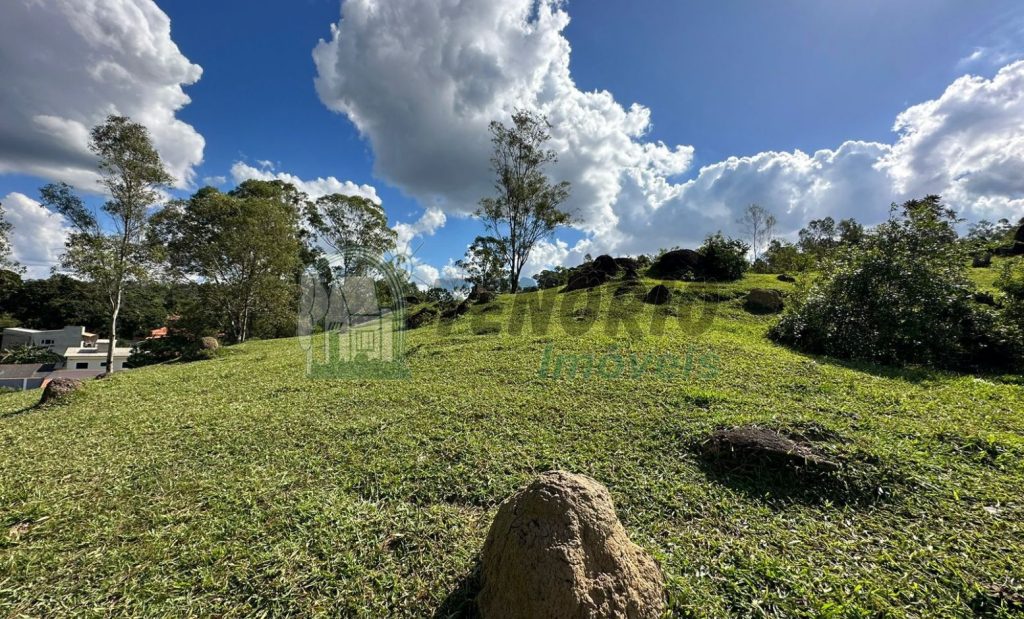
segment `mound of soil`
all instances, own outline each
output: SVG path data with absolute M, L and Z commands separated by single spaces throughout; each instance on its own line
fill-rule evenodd
M 717 430 L 701 444 L 702 455 L 708 459 L 741 467 L 796 469 L 804 469 L 826 472 L 839 470 L 839 464 L 831 460 L 809 442 L 797 441 L 774 430 L 752 426 L 743 426 L 734 428 Z
M 543 474 L 528 486 L 502 503 L 488 534 L 481 556 L 481 587 L 477 602 L 482 617 L 521 618 L 549 617 L 582 618 L 626 617 L 636 619 L 660 617 L 664 607 L 664 579 L 656 562 L 629 538 L 617 516 L 608 490 L 592 478 L 562 471 L 552 471 Z
M 69 378 L 54 378 L 48 382 L 44 389 L 39 404 L 60 403 L 65 402 L 69 400 L 72 394 L 81 389 L 83 385 L 81 381 Z

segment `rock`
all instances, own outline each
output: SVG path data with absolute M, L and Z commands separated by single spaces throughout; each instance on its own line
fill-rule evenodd
M 207 336 L 200 339 L 200 349 L 208 351 L 217 351 L 220 347 L 220 343 L 216 337 Z
M 686 280 L 702 277 L 703 272 L 702 264 L 703 260 L 698 252 L 688 249 L 681 249 L 667 252 L 659 257 L 651 266 L 648 271 L 649 276 L 661 279 Z
M 473 288 L 467 298 L 470 302 L 483 304 L 492 302 L 497 296 L 494 292 L 474 284 Z
M 991 266 L 993 255 L 991 252 L 983 252 L 983 253 L 972 256 L 972 268 L 987 268 Z
M 593 260 L 592 265 L 593 269 L 609 276 L 614 276 L 620 269 L 620 267 L 612 257 L 608 255 L 601 255 Z
M 631 271 L 635 272 L 639 270 L 639 262 L 635 258 L 627 257 L 620 257 L 613 260 L 619 268 L 625 271 Z
M 436 319 L 439 313 L 438 309 L 432 306 L 428 306 L 420 309 L 406 317 L 405 322 L 406 329 L 415 329 L 431 322 Z
M 405 296 L 403 300 L 406 305 L 418 305 L 421 301 L 420 297 L 413 295 Z
M 744 306 L 747 311 L 757 314 L 767 314 L 780 312 L 784 307 L 784 297 L 780 291 L 767 289 L 753 289 L 747 295 L 744 302 Z
M 650 289 L 645 296 L 644 301 L 646 303 L 654 305 L 662 305 L 668 302 L 671 298 L 671 293 L 666 286 L 659 284 Z
M 488 290 L 480 290 L 474 301 L 479 304 L 485 304 L 493 302 L 497 297 L 496 293 L 492 291 Z
M 790 275 L 786 274 L 781 274 L 777 276 L 777 280 L 783 282 L 792 283 L 796 283 L 796 278 Z
M 592 478 L 562 471 L 551 471 L 543 474 L 528 486 L 502 503 L 488 534 L 481 556 L 481 588 L 477 601 L 482 616 L 513 619 L 542 617 L 589 618 L 621 617 L 637 619 L 660 617 L 664 607 L 664 579 L 656 562 L 629 539 L 617 516 L 608 490 Z
M 468 298 L 460 303 L 446 309 L 440 313 L 441 318 L 445 320 L 452 320 L 469 312 L 470 307 L 470 302 Z
M 40 404 L 56 403 L 60 403 L 68 401 L 71 395 L 82 388 L 83 384 L 81 381 L 75 379 L 58 377 L 51 380 L 46 384 L 41 397 Z
M 977 303 L 996 308 L 997 304 L 995 297 L 991 293 L 983 291 L 976 291 L 973 295 L 973 300 Z
M 837 469 L 839 465 L 827 458 L 808 443 L 796 441 L 773 430 L 752 426 L 745 426 L 715 431 L 701 446 L 701 452 L 706 457 L 720 463 L 725 462 L 756 469 L 774 468 L 810 468 L 822 471 L 832 471 Z

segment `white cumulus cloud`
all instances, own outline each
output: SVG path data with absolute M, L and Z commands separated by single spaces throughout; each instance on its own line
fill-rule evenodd
M 95 161 L 87 149 L 89 130 L 111 114 L 127 115 L 146 126 L 178 188 L 191 187 L 195 168 L 203 160 L 204 139 L 194 128 L 176 117 L 177 112 L 191 101 L 182 88 L 198 81 L 203 69 L 184 57 L 172 39 L 170 19 L 152 0 L 6 0 L 0 24 L 0 146 L 0 173 L 25 173 L 71 183 L 85 190 L 98 191 Z
M 378 204 L 382 203 L 373 186 L 366 184 L 359 185 L 351 181 L 342 181 L 332 176 L 309 180 L 305 180 L 295 175 L 284 172 L 275 171 L 272 166 L 262 165 L 270 162 L 261 162 L 260 168 L 253 167 L 242 162 L 235 162 L 230 171 L 234 183 L 239 183 L 249 180 L 260 180 L 265 181 L 280 180 L 291 184 L 314 199 L 331 194 L 339 194 L 364 197 Z
M 651 141 L 652 113 L 641 104 L 623 105 L 607 90 L 583 92 L 570 76 L 570 44 L 563 34 L 570 17 L 559 0 L 389 0 L 344 0 L 341 19 L 314 49 L 317 94 L 328 108 L 348 116 L 374 150 L 376 173 L 430 207 L 457 214 L 472 213 L 481 197 L 492 193 L 488 123 L 493 120 L 507 122 L 513 110 L 522 106 L 546 114 L 553 126 L 551 144 L 561 159 L 551 172 L 555 180 L 570 180 L 574 189 L 568 208 L 587 237 L 573 248 L 558 240 L 538 244 L 528 269 L 578 263 L 584 254 L 652 252 L 662 247 L 691 246 L 717 230 L 738 235 L 737 217 L 748 204 L 757 202 L 777 214 L 780 234 L 792 235 L 812 217 L 856 218 L 869 226 L 886 218 L 891 202 L 937 192 L 970 218 L 1021 217 L 1024 201 L 1024 62 L 1006 66 L 993 78 L 966 76 L 951 84 L 937 99 L 911 107 L 897 117 L 891 144 L 852 139 L 811 152 L 764 152 L 732 157 L 689 172 L 695 149 Z
M 69 230 L 63 217 L 48 210 L 38 202 L 21 193 L 13 192 L 0 199 L 5 212 L 5 218 L 12 226 L 11 239 L 13 258 L 26 268 L 26 278 L 48 278 L 52 266 L 56 265 L 65 247 L 65 243 Z

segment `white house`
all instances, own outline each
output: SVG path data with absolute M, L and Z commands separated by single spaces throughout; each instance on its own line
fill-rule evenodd
M 92 347 L 86 346 L 68 347 L 61 355 L 65 361 L 65 367 L 69 370 L 107 370 L 107 354 L 110 348 L 110 339 L 101 339 L 96 341 L 96 345 Z M 132 348 L 114 347 L 113 366 L 114 371 L 122 370 L 132 351 Z
M 59 355 L 70 348 L 82 348 L 97 347 L 97 335 L 87 332 L 83 326 L 65 326 L 62 330 L 39 330 L 20 328 L 4 328 L 0 345 L 0 349 L 11 349 L 21 346 L 45 347 L 50 351 Z

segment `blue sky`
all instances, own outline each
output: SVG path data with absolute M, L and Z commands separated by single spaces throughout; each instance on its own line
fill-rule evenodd
M 106 54 L 129 74 L 128 87 L 155 92 L 146 102 L 128 101 L 109 81 L 86 85 L 93 96 L 78 109 L 72 95 L 57 109 L 42 110 L 38 100 L 0 97 L 0 112 L 13 111 L 33 120 L 40 114 L 86 122 L 106 107 L 166 111 L 193 130 L 170 126 L 158 147 L 172 149 L 176 130 L 182 135 L 177 170 L 191 170 L 193 187 L 208 181 L 228 189 L 238 178 L 231 171 L 241 163 L 253 173 L 290 175 L 305 180 L 328 178 L 374 188 L 394 224 L 408 224 L 426 280 L 443 271 L 481 229 L 467 214 L 491 181 L 478 166 L 468 178 L 463 153 L 480 153 L 486 138 L 469 135 L 488 113 L 500 118 L 521 102 L 579 126 L 555 130 L 565 156 L 557 173 L 576 182 L 580 224 L 560 232 L 537 266 L 578 262 L 584 252 L 630 253 L 692 243 L 716 227 L 735 233 L 735 211 L 755 200 L 792 213 L 786 234 L 814 215 L 855 216 L 874 224 L 890 200 L 925 190 L 954 195 L 976 217 L 1022 216 L 1020 186 L 990 181 L 1021 165 L 980 155 L 968 161 L 933 160 L 936 152 L 959 152 L 949 141 L 964 134 L 963 123 L 937 129 L 918 113 L 906 134 L 939 131 L 924 142 L 902 144 L 893 126 L 901 112 L 941 97 L 966 73 L 991 81 L 1024 50 L 1024 6 L 1014 1 L 911 0 L 728 2 L 574 2 L 551 6 L 552 17 L 545 22 L 534 8 L 519 15 L 534 30 L 526 36 L 514 28 L 489 30 L 496 17 L 517 16 L 516 9 L 479 7 L 498 2 L 395 0 L 380 14 L 372 0 L 354 0 L 337 36 L 330 29 L 342 15 L 339 0 L 271 1 L 109 0 L 121 13 L 91 18 L 127 21 L 129 32 L 139 30 L 137 8 L 154 24 L 169 18 L 170 34 L 150 64 L 117 58 L 130 44 L 100 45 L 61 21 L 83 17 L 9 6 L 15 35 L 42 42 L 72 31 L 84 41 L 53 49 L 67 64 L 85 57 L 85 74 Z M 0 151 L 0 193 L 10 211 L 13 193 L 37 199 L 38 185 L 56 179 L 86 182 L 68 171 L 72 148 L 30 165 L 18 146 Z M 965 86 L 929 112 L 938 117 L 945 106 L 963 112 L 972 148 L 1007 135 L 1005 128 L 1024 123 L 1016 106 L 999 118 L 988 118 L 998 106 Z M 60 92 L 61 80 L 22 47 L 4 51 L 6 82 L 45 92 Z M 23 247 L 53 221 L 23 213 L 16 239 Z M 1016 101 L 1018 82 L 1008 78 L 984 92 Z M 548 74 L 547 86 L 522 91 L 523 78 Z M 651 123 L 637 131 L 633 103 L 641 104 Z M 968 171 L 947 179 L 927 167 L 938 165 Z M 160 99 L 171 88 L 181 88 L 192 102 Z M 202 67 L 201 78 L 188 85 L 188 64 Z M 652 164 L 642 153 L 644 146 L 661 144 Z M 445 215 L 428 222 L 417 223 L 429 207 Z M 21 250 L 32 267 L 50 259 Z M 567 77 L 556 67 L 566 54 L 571 45 Z M 388 43 L 406 48 L 393 59 L 387 58 Z M 312 50 L 322 38 L 326 47 L 315 63 Z M 0 125 L 0 135 L 14 136 L 18 128 Z M 453 100 L 437 104 L 453 88 Z M 996 141 L 991 152 L 1006 152 Z M 447 58 L 433 65 L 430 55 Z

